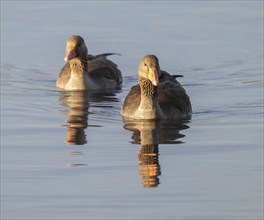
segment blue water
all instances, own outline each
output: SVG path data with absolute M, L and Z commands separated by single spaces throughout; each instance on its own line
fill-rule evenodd
M 1 1 L 1 215 L 1 219 L 228 219 L 263 219 L 263 1 L 65 1 Z M 187 122 L 123 122 L 119 114 L 122 103 L 131 86 L 137 83 L 137 68 L 139 61 L 145 54 L 154 54 L 159 57 L 161 68 L 173 74 L 184 74 L 180 80 L 190 97 L 193 105 L 193 118 Z M 109 57 L 122 69 L 124 83 L 121 90 L 98 93 L 73 93 L 56 91 L 55 82 L 63 63 L 66 40 L 71 34 L 80 34 L 85 40 L 90 54 L 116 52 L 122 55 Z

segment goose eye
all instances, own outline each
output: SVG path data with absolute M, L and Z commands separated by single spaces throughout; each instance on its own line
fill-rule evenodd
M 147 66 L 146 62 L 145 64 L 144 62 L 144 66 Z

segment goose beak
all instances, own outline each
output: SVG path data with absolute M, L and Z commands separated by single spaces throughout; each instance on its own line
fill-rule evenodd
M 75 56 L 76 58 L 76 54 L 74 49 L 70 50 L 71 49 L 66 49 L 66 55 L 64 59 L 66 62 L 74 58 Z
M 158 86 L 159 82 L 159 80 L 157 68 L 150 67 L 149 70 L 149 72 L 148 77 L 150 81 L 151 81 L 154 86 Z

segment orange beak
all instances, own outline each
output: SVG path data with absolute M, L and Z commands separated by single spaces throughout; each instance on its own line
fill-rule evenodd
M 66 62 L 74 58 L 75 56 L 76 58 L 76 54 L 74 49 L 70 50 L 71 49 L 66 49 L 66 55 L 64 59 Z
M 148 77 L 150 81 L 151 81 L 154 86 L 158 86 L 159 82 L 159 80 L 157 68 L 150 67 L 149 70 Z

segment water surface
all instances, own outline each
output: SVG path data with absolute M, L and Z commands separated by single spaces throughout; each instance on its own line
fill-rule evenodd
M 164 1 L 130 1 L 126 2 L 104 1 L 1 1 L 1 219 L 263 219 L 263 9 L 263 1 Z M 123 121 L 119 114 L 122 103 L 131 86 L 137 83 L 137 68 L 139 60 L 146 54 L 158 55 L 161 67 L 171 73 L 185 75 L 180 80 L 190 97 L 193 105 L 193 117 L 189 122 L 155 121 L 144 122 Z M 96 93 L 76 92 L 58 92 L 55 88 L 55 81 L 62 66 L 67 36 L 78 33 L 85 39 L 90 53 L 117 52 L 123 55 L 110 57 L 119 65 L 124 77 L 124 83 L 121 90 Z

